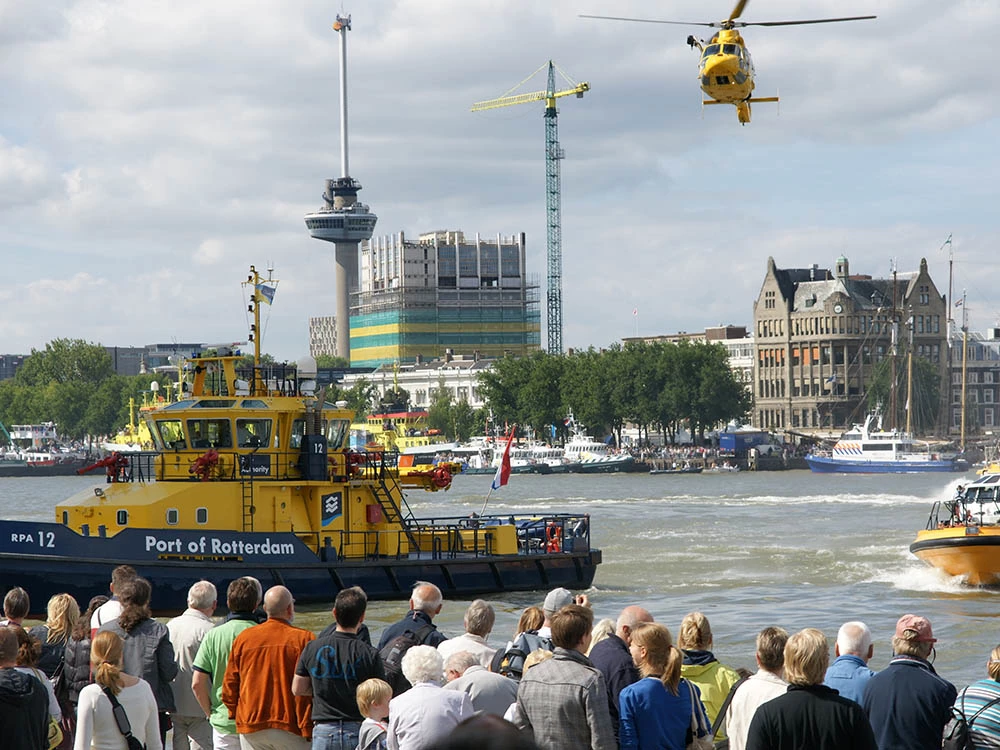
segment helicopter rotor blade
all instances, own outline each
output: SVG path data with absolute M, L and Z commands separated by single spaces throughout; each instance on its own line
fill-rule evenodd
M 613 20 L 635 22 L 654 23 L 663 24 L 693 26 L 698 26 L 717 27 L 721 25 L 717 22 L 686 22 L 665 20 L 637 18 L 582 14 L 578 14 L 578 17 L 603 20 Z
M 869 15 L 865 16 L 859 16 L 835 18 L 816 19 L 789 21 L 751 22 L 734 22 L 733 26 L 743 27 L 750 26 L 775 27 L 778 26 L 805 25 L 864 20 L 877 19 L 876 15 Z
M 728 20 L 730 22 L 732 22 L 741 16 L 747 4 L 748 0 L 738 0 L 732 11 Z

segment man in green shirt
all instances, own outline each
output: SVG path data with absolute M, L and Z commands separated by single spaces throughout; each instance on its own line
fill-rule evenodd
M 239 633 L 258 623 L 254 612 L 261 602 L 261 586 L 254 578 L 244 577 L 232 581 L 227 590 L 227 606 L 230 612 L 225 621 L 208 631 L 200 646 L 193 663 L 192 690 L 212 727 L 215 750 L 239 750 L 240 743 L 234 720 L 230 719 L 228 709 L 221 701 L 222 685 L 233 642 Z

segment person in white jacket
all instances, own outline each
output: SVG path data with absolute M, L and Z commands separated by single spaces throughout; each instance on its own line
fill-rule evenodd
M 767 627 L 758 634 L 756 642 L 756 659 L 759 671 L 738 685 L 726 714 L 726 729 L 729 739 L 730 750 L 745 750 L 749 726 L 758 706 L 786 692 L 789 684 L 783 677 L 784 650 L 789 634 L 781 627 Z

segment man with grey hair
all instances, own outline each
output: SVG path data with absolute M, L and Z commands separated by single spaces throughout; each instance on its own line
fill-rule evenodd
M 861 703 L 868 716 L 880 750 L 928 750 L 941 748 L 945 726 L 951 718 L 957 691 L 951 683 L 937 675 L 929 660 L 936 642 L 929 619 L 918 615 L 906 614 L 897 621 L 892 647 L 894 655 L 885 669 L 870 678 Z
M 600 671 L 604 678 L 614 733 L 617 741 L 619 729 L 619 699 L 622 689 L 640 680 L 640 675 L 630 652 L 632 630 L 641 623 L 650 623 L 655 620 L 649 611 L 639 606 L 628 606 L 621 611 L 617 620 L 615 632 L 593 646 L 589 655 L 591 663 Z
M 827 670 L 824 684 L 838 691 L 840 695 L 861 704 L 867 683 L 875 673 L 867 665 L 873 654 L 872 634 L 864 622 L 850 621 L 840 627 L 835 648 L 836 659 Z
M 211 750 L 213 746 L 212 728 L 204 711 L 192 690 L 193 664 L 201 644 L 208 632 L 214 625 L 212 619 L 217 603 L 217 589 L 211 582 L 202 580 L 195 583 L 190 587 L 187 598 L 187 609 L 181 615 L 170 620 L 166 625 L 179 671 L 171 684 L 174 697 L 175 710 L 170 714 L 173 727 L 173 750 Z
M 446 640 L 446 636 L 438 631 L 432 620 L 442 609 L 443 596 L 439 588 L 434 584 L 417 580 L 412 591 L 406 616 L 383 631 L 377 648 L 381 651 L 392 640 L 405 633 L 415 633 L 418 644 L 436 647 Z
M 403 674 L 413 687 L 404 693 L 392 699 L 389 704 L 389 723 L 387 733 L 387 745 L 389 750 L 413 750 L 432 747 L 462 721 L 474 714 L 470 697 L 462 691 L 442 690 L 443 660 L 436 648 L 426 645 L 418 645 L 408 649 L 402 660 Z
M 489 713 L 502 718 L 511 705 L 516 700 L 518 684 L 515 680 L 489 671 L 477 661 L 474 655 L 465 651 L 460 651 L 448 657 L 445 663 L 445 677 L 448 681 L 444 687 L 448 690 L 456 690 L 468 694 L 475 711 Z
M 493 606 L 480 598 L 472 602 L 467 609 L 464 618 L 464 624 L 466 632 L 462 635 L 444 641 L 436 647 L 446 661 L 452 655 L 463 651 L 473 655 L 483 667 L 489 668 L 496 650 L 487 644 L 487 638 L 492 631 L 495 621 L 495 612 Z

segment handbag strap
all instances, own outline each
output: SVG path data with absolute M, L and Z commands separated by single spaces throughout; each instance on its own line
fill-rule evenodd
M 1000 696 L 999 696 L 980 707 L 967 721 L 967 726 L 971 729 L 974 720 L 980 716 L 985 711 L 992 706 L 1000 702 Z M 962 702 L 962 707 L 961 711 L 964 715 L 964 702 L 965 694 L 963 691 Z
M 132 737 L 131 726 L 126 711 L 112 691 L 106 686 L 101 689 L 111 702 L 113 715 L 120 732 L 127 738 Z
M 696 709 L 696 704 L 700 702 L 695 692 L 694 686 L 690 681 L 682 680 L 682 682 L 686 682 L 689 690 L 691 709 L 691 729 L 693 738 L 697 738 L 700 736 L 699 731 L 703 728 L 701 712 Z M 706 731 L 709 731 L 706 726 Z
M 722 723 L 725 719 L 727 711 L 734 697 L 736 691 L 749 677 L 741 677 L 737 682 L 733 684 L 722 705 L 711 728 L 711 737 L 714 739 L 721 727 Z

